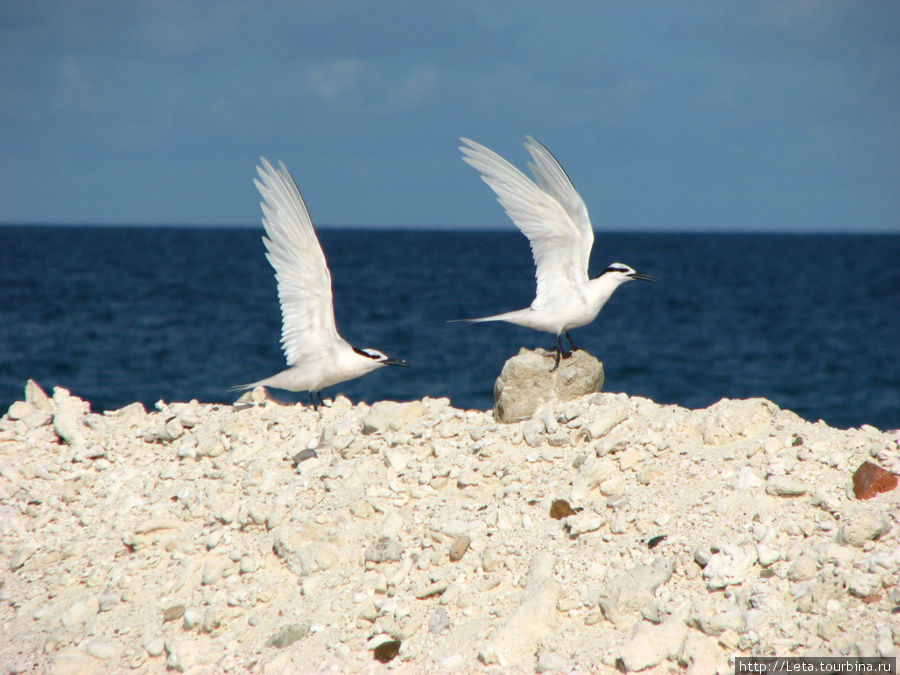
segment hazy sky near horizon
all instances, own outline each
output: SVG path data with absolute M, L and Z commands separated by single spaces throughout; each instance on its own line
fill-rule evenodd
M 513 227 L 477 174 L 460 160 L 459 136 L 474 138 L 524 168 L 524 135 L 533 134 L 556 154 L 584 198 L 596 230 L 900 231 L 900 2 L 888 1 L 761 0 L 726 2 L 423 1 L 153 2 L 5 0 L 0 9 L 0 223 L 259 224 L 260 212 L 252 179 L 259 156 L 285 161 L 299 184 L 317 225 Z

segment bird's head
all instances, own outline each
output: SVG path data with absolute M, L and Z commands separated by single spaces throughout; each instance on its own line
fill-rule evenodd
M 619 284 L 632 280 L 641 280 L 645 281 L 656 282 L 657 278 L 651 275 L 638 272 L 631 267 L 623 263 L 616 262 L 611 264 L 595 278 L 606 278 Z
M 380 351 L 372 348 L 366 348 L 358 349 L 354 348 L 354 351 L 361 355 L 371 359 L 381 365 L 390 365 L 407 367 L 408 365 L 405 360 L 392 358 Z

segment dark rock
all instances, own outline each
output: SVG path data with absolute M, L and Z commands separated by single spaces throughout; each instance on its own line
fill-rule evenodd
M 292 463 L 295 468 L 299 465 L 298 464 L 306 460 L 319 457 L 317 453 L 314 449 L 306 449 L 299 452 L 292 457 Z
M 866 461 L 857 469 L 853 476 L 854 493 L 857 499 L 862 500 L 870 499 L 880 493 L 889 492 L 896 488 L 898 484 L 898 477 L 877 465 Z
M 379 644 L 374 650 L 374 655 L 375 659 L 383 663 L 387 663 L 397 656 L 402 642 L 398 640 L 392 640 Z
M 550 517 L 554 519 L 560 520 L 576 513 L 576 512 L 566 500 L 558 499 L 552 502 L 550 509 Z

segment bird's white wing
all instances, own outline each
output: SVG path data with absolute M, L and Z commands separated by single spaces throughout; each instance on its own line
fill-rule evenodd
M 534 163 L 527 163 L 538 185 L 557 200 L 562 206 L 580 233 L 581 253 L 581 267 L 584 272 L 584 281 L 588 279 L 590 255 L 594 240 L 594 234 L 586 206 L 563 168 L 548 149 L 531 136 L 527 136 L 526 148 L 534 160 Z
M 324 357 L 343 341 L 337 331 L 334 317 L 331 275 L 305 203 L 293 179 L 282 162 L 276 170 L 265 158 L 261 158 L 261 166 L 257 167 L 259 178 L 253 180 L 262 197 L 263 224 L 267 234 L 263 238 L 267 251 L 266 257 L 274 269 L 283 321 L 281 343 L 288 365 L 295 365 L 301 361 Z
M 563 202 L 566 196 L 565 184 L 576 199 L 581 202 L 562 170 L 547 152 L 550 164 L 539 154 L 540 160 L 535 156 L 540 166 L 535 175 L 542 184 L 538 185 L 506 160 L 484 146 L 463 137 L 461 149 L 465 161 L 481 173 L 481 177 L 493 190 L 508 215 L 529 240 L 536 268 L 537 291 L 533 307 L 537 308 L 550 301 L 558 289 L 569 287 L 587 280 L 587 267 L 583 257 L 584 235 Z

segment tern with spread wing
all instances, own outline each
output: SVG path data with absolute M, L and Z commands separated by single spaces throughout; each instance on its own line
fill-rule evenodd
M 296 184 L 282 162 L 277 169 L 262 157 L 254 183 L 262 197 L 263 224 L 266 235 L 262 238 L 267 250 L 266 256 L 274 269 L 283 321 L 281 343 L 289 367 L 273 376 L 235 388 L 247 389 L 262 385 L 293 391 L 308 391 L 313 407 L 317 407 L 314 393 L 322 405 L 321 390 L 326 387 L 359 377 L 386 365 L 406 366 L 406 361 L 390 358 L 376 349 L 353 347 L 339 335 L 334 318 L 331 274 L 304 201 Z
M 558 367 L 560 358 L 570 356 L 562 347 L 561 335 L 565 334 L 572 349 L 577 349 L 569 334 L 569 330 L 590 324 L 616 289 L 629 280 L 657 281 L 655 277 L 640 273 L 624 263 L 612 263 L 596 277 L 589 278 L 588 269 L 594 234 L 586 206 L 562 167 L 547 148 L 529 136 L 524 146 L 534 161 L 528 165 L 534 177 L 533 181 L 505 159 L 486 147 L 466 138 L 461 138 L 463 159 L 481 173 L 481 177 L 492 189 L 508 215 L 529 240 L 536 269 L 537 294 L 529 308 L 468 320 L 472 322 L 503 321 L 556 335 L 556 358 L 553 370 Z

